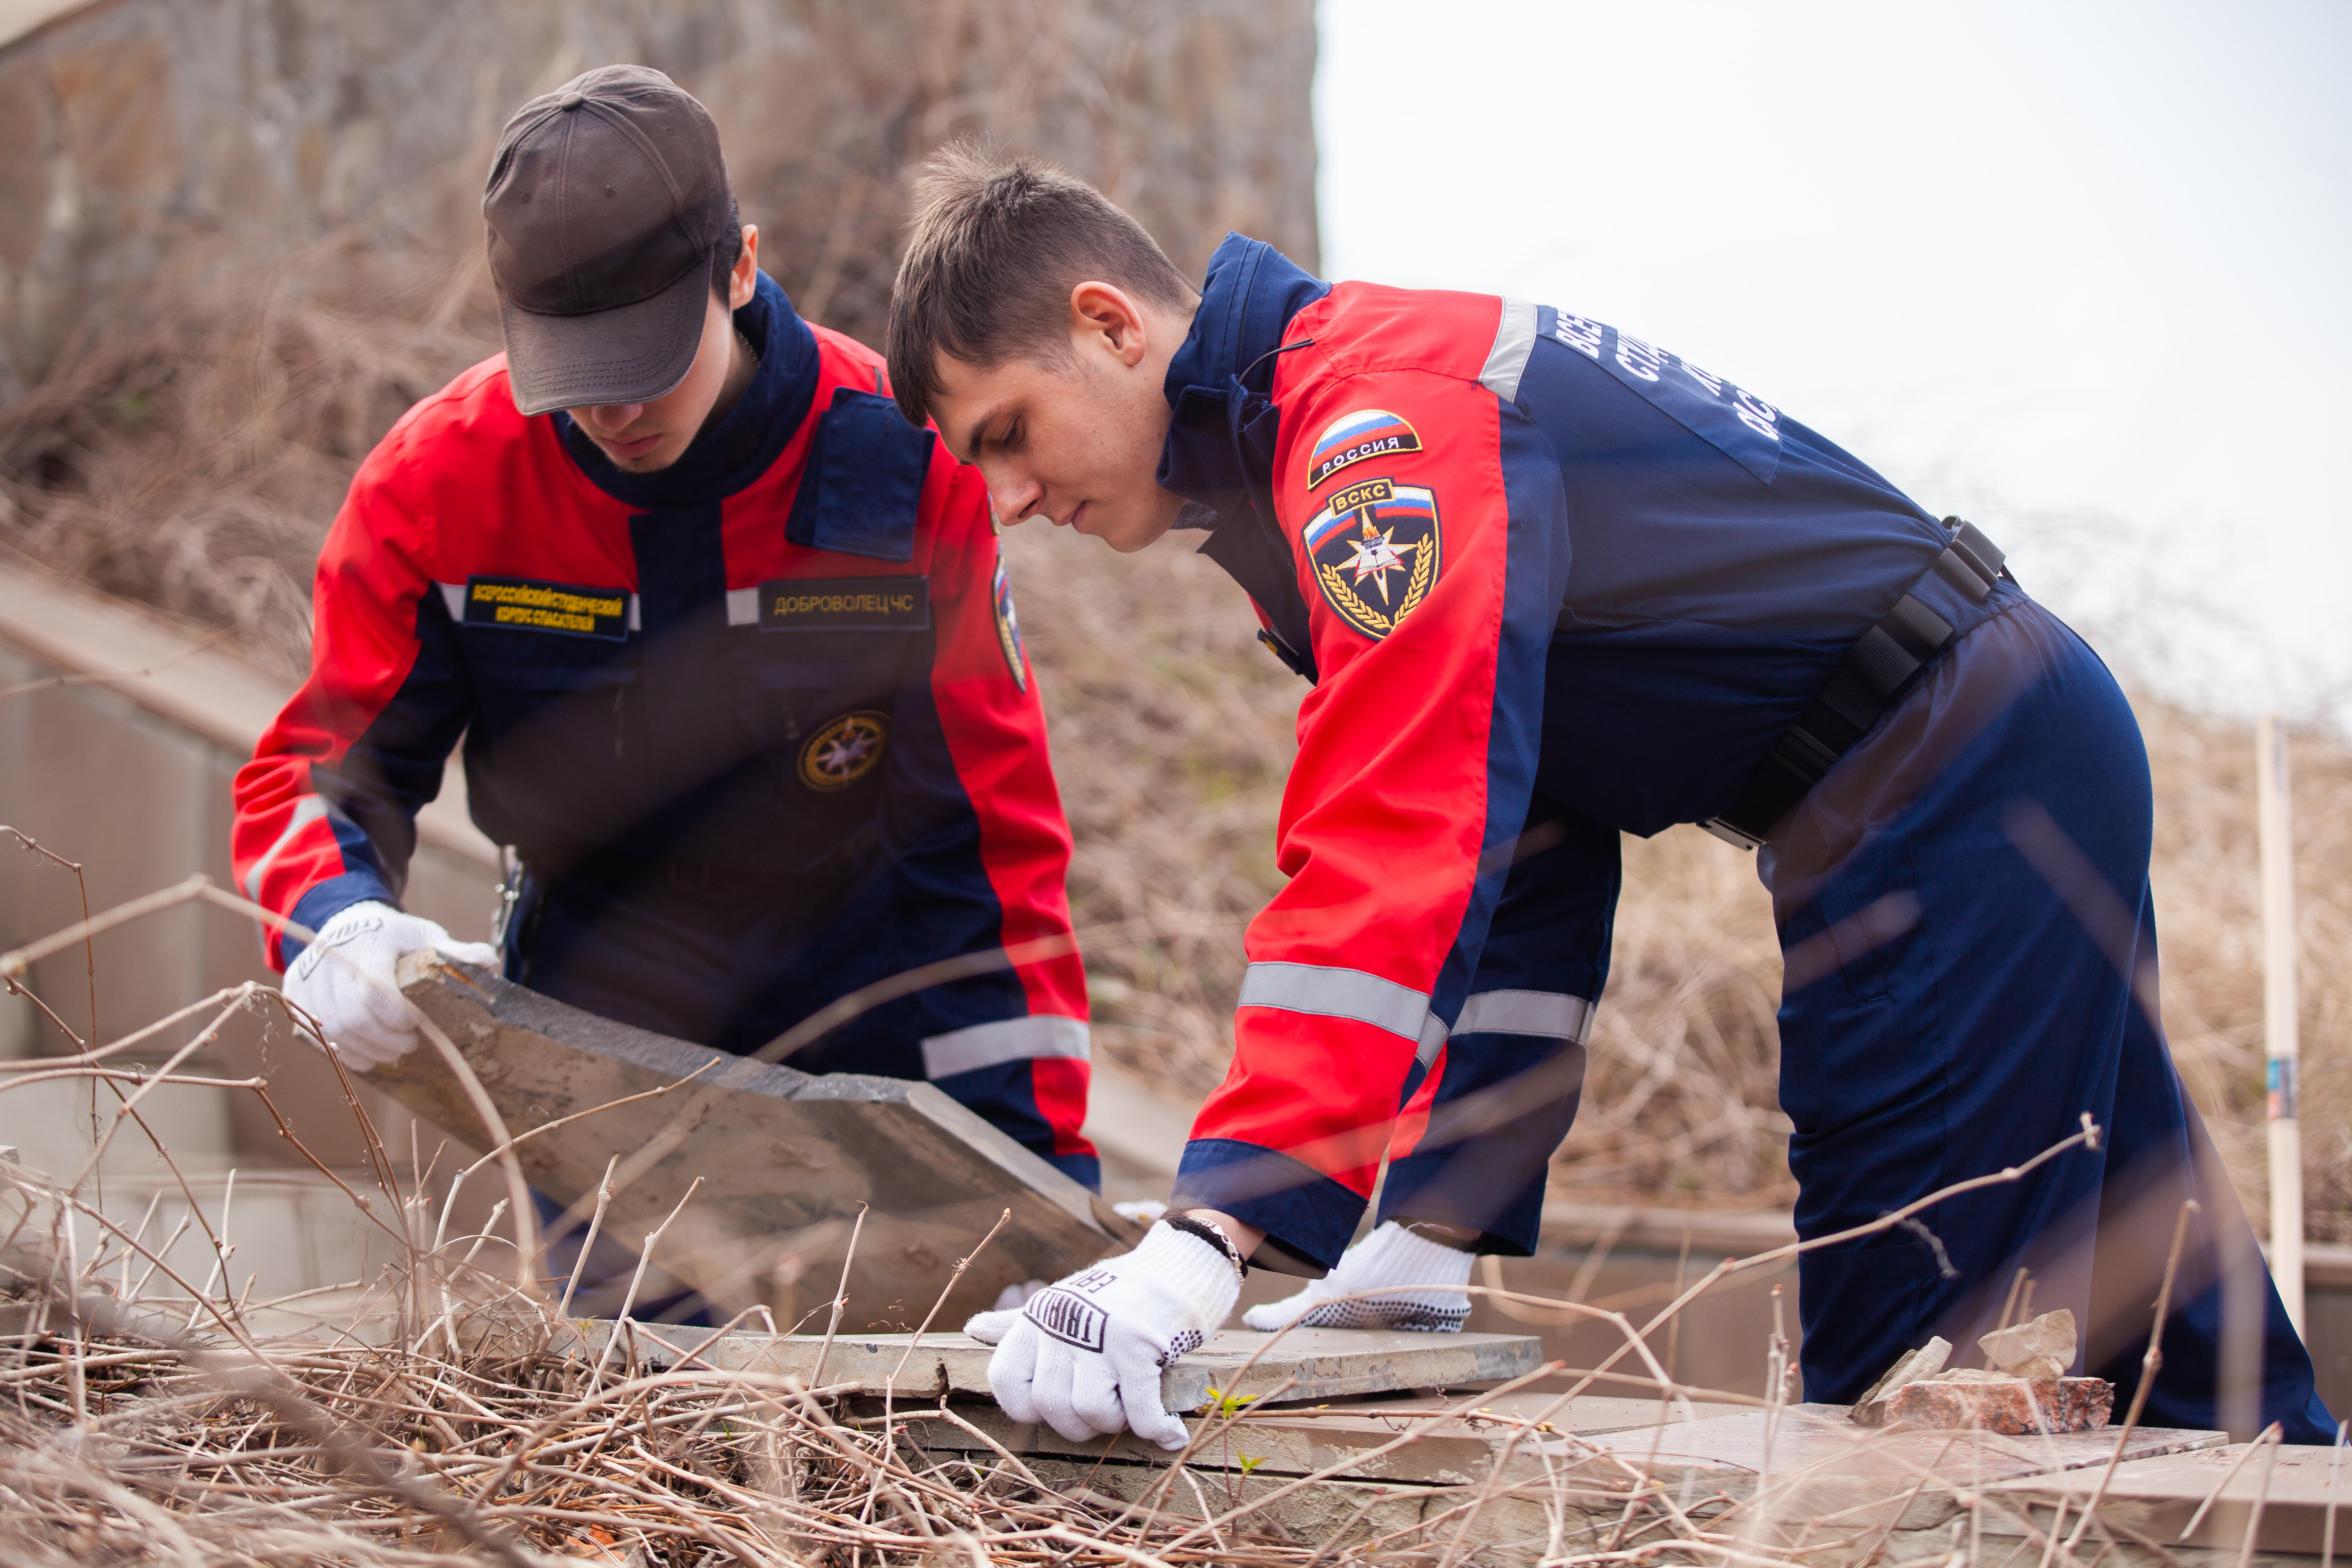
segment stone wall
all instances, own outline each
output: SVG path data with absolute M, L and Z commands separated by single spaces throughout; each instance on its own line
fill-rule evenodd
M 451 300 L 479 287 L 478 194 L 498 125 L 524 99 L 593 65 L 633 59 L 664 68 L 704 99 L 720 125 L 747 220 L 762 225 L 769 268 L 813 316 L 871 339 L 881 321 L 910 171 L 929 147 L 962 133 L 1051 157 L 1095 180 L 1138 213 L 1188 269 L 1232 226 L 1276 242 L 1312 266 L 1317 249 L 1309 90 L 1315 58 L 1312 0 L 521 0 L 485 5 L 420 0 L 110 0 L 73 8 L 21 0 L 0 10 L 0 402 L 28 387 L 77 333 L 140 301 L 223 271 L 275 268 L 334 244 L 445 258 Z

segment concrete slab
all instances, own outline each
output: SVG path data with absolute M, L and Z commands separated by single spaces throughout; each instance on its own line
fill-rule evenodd
M 1209 1402 L 1211 1388 L 1250 1399 L 1276 1393 L 1285 1402 L 1329 1400 L 1358 1394 L 1499 1381 L 1531 1372 L 1541 1363 L 1535 1337 L 1339 1330 L 1297 1330 L 1280 1337 L 1233 1329 L 1222 1331 L 1162 1372 L 1162 1404 L 1171 1411 L 1191 1411 Z M 900 1394 L 934 1399 L 954 1394 L 986 1395 L 990 1346 L 958 1332 L 926 1332 L 917 1345 L 913 1334 L 838 1334 L 824 1358 L 824 1382 L 861 1381 L 871 1394 L 893 1386 Z M 733 1332 L 723 1335 L 697 1359 L 717 1367 L 812 1378 L 824 1336 Z M 683 1329 L 636 1330 L 639 1356 L 666 1365 L 707 1337 L 707 1331 Z M 615 1326 L 606 1321 L 583 1321 L 592 1355 L 600 1353 Z
M 1510 1479 L 1573 1473 L 1584 1489 L 1612 1493 L 1622 1501 L 1633 1472 L 1614 1459 L 1592 1464 L 1592 1450 L 1566 1438 L 1658 1426 L 1660 1406 L 1656 1401 L 1587 1396 L 1563 1405 L 1560 1393 L 1522 1390 L 1497 1395 L 1374 1397 L 1308 1408 L 1287 1405 L 1244 1414 L 1193 1456 L 1192 1468 L 1273 1475 L 1307 1475 L 1341 1466 L 1349 1479 L 1428 1485 L 1465 1485 L 1483 1482 L 1501 1463 Z M 933 1451 L 988 1451 L 990 1440 L 1024 1456 L 1103 1457 L 1165 1464 L 1164 1454 L 1130 1437 L 1073 1443 L 1041 1425 L 1014 1423 L 992 1405 L 974 1405 L 955 1410 L 966 1426 L 919 1409 L 897 1413 L 912 1440 Z M 1694 1407 L 1704 1415 L 1732 1412 L 1738 1407 L 1709 1404 Z
M 1434 1547 L 1454 1542 L 1499 1563 L 1524 1563 L 1618 1543 L 1633 1549 L 1690 1518 L 1717 1540 L 1743 1542 L 1758 1558 L 1801 1551 L 1807 1563 L 1848 1568 L 1865 1563 L 1949 1562 L 1963 1494 L 1995 1478 L 2078 1465 L 2077 1476 L 2095 1476 L 2114 1443 L 1937 1433 L 1926 1444 L 1853 1427 L 1826 1406 L 1784 1411 L 1767 1461 L 1762 1411 L 1705 1405 L 1697 1420 L 1660 1424 L 1654 1401 L 1586 1398 L 1557 1410 L 1558 1395 L 1525 1391 L 1487 1400 L 1391 1399 L 1252 1413 L 1213 1434 L 1176 1476 L 1163 1456 L 1129 1437 L 1077 1446 L 972 1405 L 953 1412 L 996 1446 L 939 1414 L 919 1409 L 894 1412 L 893 1426 L 934 1461 L 1001 1468 L 1000 1447 L 1055 1489 L 1100 1500 L 1150 1501 L 1176 1518 L 1209 1518 L 1262 1500 L 1265 1510 L 1224 1527 L 1236 1535 L 1260 1531 L 1323 1542 L 1429 1529 Z M 2144 1432 L 2129 1452 L 2220 1441 L 2220 1433 Z
M 669 1215 L 697 1176 L 704 1183 L 662 1239 L 655 1261 L 707 1295 L 722 1314 L 765 1304 L 787 1325 L 831 1299 L 861 1205 L 869 1206 L 856 1249 L 845 1325 L 854 1332 L 914 1328 L 949 1285 L 952 1271 L 1010 1208 L 1012 1216 L 962 1278 L 936 1321 L 956 1326 L 1013 1282 L 1061 1277 L 1139 1239 L 1140 1228 L 930 1084 L 859 1075 L 814 1075 L 746 1060 L 594 1016 L 496 976 L 425 954 L 411 955 L 401 971 L 404 992 L 453 1039 L 514 1134 L 657 1089 L 669 1093 L 580 1120 L 516 1147 L 532 1185 L 564 1205 L 595 1190 L 612 1159 L 653 1161 L 613 1200 L 604 1228 L 634 1248 Z M 490 1142 L 464 1091 L 437 1052 L 426 1047 L 367 1076 L 400 1103 L 478 1149 Z
M 1860 1483 L 1883 1494 L 1888 1482 L 1907 1487 L 1922 1474 L 1934 1474 L 1958 1485 L 1980 1485 L 2000 1479 L 2105 1465 L 2115 1450 L 2117 1434 L 2098 1432 L 2022 1436 L 1966 1432 L 1889 1432 L 1855 1426 L 1840 1406 L 1794 1405 L 1781 1411 L 1767 1443 L 1767 1412 L 1758 1409 L 1644 1431 L 1628 1431 L 1596 1436 L 1595 1444 L 1636 1462 L 1657 1479 L 1679 1487 L 1687 1482 L 1735 1500 L 1756 1495 L 1760 1477 L 1777 1487 L 1815 1477 Z M 2147 1458 L 2218 1446 L 2228 1441 L 2224 1433 L 2141 1427 L 2126 1448 L 2126 1458 Z
M 1171 1477 L 1167 1466 L 1053 1458 L 1023 1462 L 1027 1470 L 1053 1491 L 1095 1504 L 1109 1518 L 1140 1503 L 1167 1521 L 1188 1524 L 1247 1510 L 1201 1543 L 1205 1562 L 1227 1542 L 1255 1539 L 1314 1544 L 1340 1560 L 1376 1542 L 1403 1559 L 1416 1543 L 1433 1560 L 1450 1546 L 1477 1553 L 1472 1562 L 1521 1568 L 1559 1554 L 1559 1549 L 1601 1552 L 1624 1506 L 1622 1495 L 1589 1492 L 1571 1481 L 1546 1481 L 1516 1488 L 1444 1487 L 1333 1479 L 1296 1487 L 1296 1478 L 1268 1473 L 1210 1472 L 1190 1467 Z
M 2100 1521 L 2127 1528 L 2170 1549 L 2184 1546 L 2234 1551 L 2242 1550 L 2258 1496 L 2263 1506 L 2254 1544 L 2260 1551 L 2315 1555 L 2322 1552 L 2330 1510 L 2336 1510 L 2338 1550 L 2352 1555 L 2352 1462 L 2336 1468 L 2334 1451 L 2324 1447 L 2281 1447 L 2274 1458 L 2240 1444 L 2127 1462 L 2117 1467 L 2097 1507 Z M 2086 1469 L 2001 1483 L 1987 1492 L 2017 1504 L 2020 1514 L 2046 1530 L 2055 1503 L 2067 1500 L 2070 1518 L 2099 1485 L 2099 1471 Z M 2023 1534 L 2023 1521 L 1988 1512 L 1983 1529 L 1989 1534 Z M 2193 1532 L 2181 1533 L 2208 1497 L 2215 1497 Z

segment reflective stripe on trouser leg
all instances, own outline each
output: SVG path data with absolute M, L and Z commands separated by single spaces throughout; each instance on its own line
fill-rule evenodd
M 1088 1082 L 1089 1027 L 1085 1022 L 1061 1016 L 1037 1015 L 979 1025 L 923 1039 L 920 1043 L 925 1077 L 969 1109 L 1086 1187 L 1099 1189 L 1100 1163 L 1083 1133 Z
M 932 1080 L 1015 1061 L 1051 1058 L 1090 1059 L 1090 1034 L 1087 1023 L 1061 1016 L 1037 1015 L 980 1025 L 925 1038 L 920 1043 L 926 1078 Z
M 1447 1036 L 1447 1026 L 1431 1012 L 1429 994 L 1357 969 L 1265 961 L 1248 965 L 1237 1005 L 1264 1007 L 1315 1016 L 1343 1017 L 1370 1025 L 1416 1043 L 1415 1062 L 1425 1070 Z
M 1467 1000 L 1450 1034 L 1496 1033 L 1548 1037 L 1572 1045 L 1587 1044 L 1595 1009 L 1587 998 L 1561 993 L 1524 990 L 1496 990 L 1473 994 Z
M 1494 1250 L 1522 1252 L 1531 1249 L 1543 1170 L 1576 1115 L 1593 1009 L 1589 1000 L 1564 993 L 1513 989 L 1477 993 L 1468 1000 L 1449 1038 L 1434 1077 L 1400 1129 L 1381 1200 L 1381 1217 L 1425 1219 L 1473 1227 L 1486 1235 Z

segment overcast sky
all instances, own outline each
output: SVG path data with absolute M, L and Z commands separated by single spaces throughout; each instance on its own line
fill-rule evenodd
M 2126 673 L 2210 704 L 2352 713 L 2352 5 L 2340 0 L 2042 0 L 2041 4 L 1520 0 L 1321 0 L 1318 97 L 1324 269 L 1331 277 L 1514 293 L 1617 324 L 1756 391 L 1855 451 L 1933 510 L 1967 513 L 2003 543 L 2026 585 L 2084 627 Z

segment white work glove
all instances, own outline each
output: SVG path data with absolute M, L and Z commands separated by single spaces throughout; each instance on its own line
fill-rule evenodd
M 1469 1313 L 1467 1290 L 1473 1257 L 1407 1230 L 1390 1220 L 1348 1251 L 1328 1274 L 1291 1297 L 1246 1310 L 1243 1321 L 1249 1329 L 1268 1332 L 1287 1327 L 1409 1330 L 1439 1332 L 1459 1332 Z M 1382 1293 L 1352 1300 L 1331 1300 L 1365 1291 Z
M 348 1066 L 363 1072 L 396 1060 L 416 1044 L 417 1030 L 399 994 L 394 972 L 401 956 L 427 947 L 460 962 L 495 968 L 500 958 L 488 944 L 457 942 L 440 925 L 373 900 L 348 906 L 327 921 L 289 970 L 282 988 L 289 1000 L 312 1016 Z
M 1158 1224 L 1133 1251 L 1095 1265 L 1034 1294 L 1021 1310 L 979 1313 L 965 1325 L 968 1335 L 998 1344 L 989 1364 L 990 1387 L 1003 1411 L 1016 1422 L 1044 1421 L 1065 1438 L 1078 1442 L 1126 1429 L 1169 1450 L 1181 1449 L 1188 1440 L 1184 1424 L 1160 1405 L 1160 1372 L 1222 1326 L 1238 1294 L 1239 1272 L 1225 1252 L 1195 1236 Z

